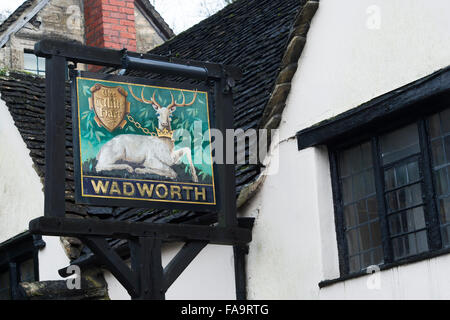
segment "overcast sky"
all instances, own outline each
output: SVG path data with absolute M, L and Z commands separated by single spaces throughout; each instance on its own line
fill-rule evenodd
M 177 34 L 202 20 L 211 14 L 222 8 L 224 1 L 222 0 L 150 0 L 157 10 L 174 31 Z M 0 0 L 0 12 L 6 10 L 14 11 L 24 0 Z

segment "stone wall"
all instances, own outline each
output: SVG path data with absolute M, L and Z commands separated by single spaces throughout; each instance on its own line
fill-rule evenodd
M 161 37 L 150 24 L 148 20 L 142 10 L 136 5 L 134 14 L 135 18 L 136 38 L 137 47 L 135 51 L 142 53 L 147 52 L 153 48 L 163 43 L 165 41 Z

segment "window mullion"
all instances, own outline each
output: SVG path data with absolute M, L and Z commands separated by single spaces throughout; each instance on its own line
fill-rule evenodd
M 19 279 L 19 275 L 18 266 L 16 262 L 10 262 L 9 264 L 10 278 L 10 283 L 11 297 L 14 301 L 14 299 L 18 299 L 19 295 L 18 289 Z
M 377 201 L 378 212 L 380 220 L 380 224 L 384 257 L 384 263 L 391 263 L 393 260 L 392 245 L 390 239 L 386 211 L 387 213 L 384 194 L 384 174 L 383 169 L 381 165 L 381 155 L 378 137 L 374 137 L 371 139 L 372 149 L 372 153 L 374 170 L 375 182 Z
M 39 250 L 37 249 L 35 249 L 33 253 L 33 259 L 34 273 L 34 277 L 35 281 L 39 281 Z
M 436 250 L 442 248 L 442 242 L 439 224 L 439 217 L 435 199 L 435 193 L 432 173 L 431 154 L 430 146 L 428 140 L 428 134 L 425 120 L 421 119 L 418 124 L 419 130 L 419 135 L 422 161 L 421 162 L 421 167 L 423 178 L 423 189 L 424 187 L 423 199 L 425 203 L 426 211 L 425 217 L 429 246 L 431 250 Z
M 345 236 L 345 230 L 344 217 L 343 206 L 340 187 L 338 170 L 337 157 L 336 151 L 332 150 L 329 154 L 332 188 L 335 217 L 335 221 L 337 240 L 339 256 L 339 264 L 340 274 L 345 275 L 349 273 L 349 265 L 348 250 L 346 241 Z

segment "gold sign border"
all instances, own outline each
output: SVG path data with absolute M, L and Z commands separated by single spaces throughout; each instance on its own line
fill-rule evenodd
M 213 161 L 211 146 L 210 145 L 212 184 L 187 183 L 183 182 L 172 182 L 168 181 L 131 179 L 100 176 L 85 176 L 87 177 L 109 179 L 113 180 L 116 179 L 121 180 L 142 181 L 166 183 L 176 183 L 182 185 L 184 184 L 189 185 L 204 185 L 213 187 L 213 194 L 214 202 L 196 202 L 186 201 L 170 200 L 148 199 L 125 197 L 101 196 L 84 194 L 83 180 L 83 172 L 81 150 L 81 128 L 80 115 L 79 80 L 86 80 L 104 82 L 109 83 L 145 87 L 163 89 L 183 91 L 191 92 L 204 93 L 206 94 L 206 101 L 208 124 L 209 140 L 211 144 L 211 129 L 209 107 L 208 91 L 200 91 L 185 89 L 165 87 L 156 86 L 114 81 L 83 77 L 77 77 L 76 90 L 77 88 L 77 106 L 78 128 L 79 151 L 81 183 L 81 193 L 82 197 L 88 197 L 110 199 L 119 199 L 162 202 L 171 203 L 202 204 L 203 205 L 216 205 L 216 192 L 215 185 Z

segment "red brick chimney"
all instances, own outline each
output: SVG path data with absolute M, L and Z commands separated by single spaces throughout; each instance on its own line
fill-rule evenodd
M 86 45 L 114 49 L 121 49 L 126 48 L 131 51 L 136 51 L 136 39 L 135 18 L 134 13 L 135 7 L 134 0 L 84 0 Z

